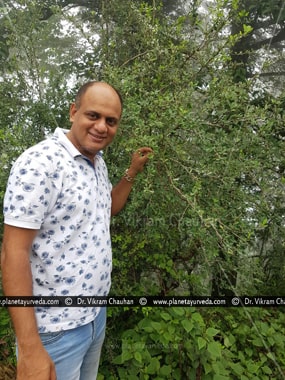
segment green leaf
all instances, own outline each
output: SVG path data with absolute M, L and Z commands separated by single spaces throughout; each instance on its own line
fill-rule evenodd
M 188 319 L 183 319 L 181 323 L 183 327 L 186 331 L 188 333 L 192 330 L 194 326 L 192 321 Z
M 159 374 L 163 376 L 165 378 L 169 378 L 170 374 L 171 376 L 172 369 L 171 365 L 164 365 L 160 368 L 159 373 Z
M 162 318 L 166 321 L 170 321 L 172 318 L 170 314 L 166 312 L 162 312 L 161 314 L 161 318 Z
M 140 352 L 136 351 L 134 354 L 134 358 L 140 363 L 142 363 L 142 356 Z
M 261 338 L 260 337 L 256 337 L 256 338 L 252 340 L 252 344 L 257 347 L 263 347 L 264 345 L 264 344 Z
M 162 331 L 162 324 L 159 322 L 153 321 L 152 320 L 151 325 L 156 331 L 161 333 Z
M 262 371 L 266 374 L 271 375 L 272 374 L 272 370 L 267 366 L 262 366 Z
M 158 359 L 156 358 L 151 358 L 150 364 L 147 367 L 147 373 L 150 374 L 157 374 L 160 367 L 160 363 Z
M 172 309 L 173 311 L 176 315 L 181 317 L 181 316 L 185 315 L 185 311 L 183 307 L 175 307 Z
M 207 345 L 207 341 L 203 338 L 202 337 L 198 337 L 197 339 L 198 345 L 199 350 L 201 350 Z
M 220 375 L 221 374 L 216 374 L 213 376 L 213 380 L 229 380 L 228 376 Z
M 247 25 L 244 24 L 243 26 L 243 30 L 245 34 L 247 34 L 251 32 L 252 32 L 253 28 L 251 27 L 253 26 Z
M 206 335 L 209 337 L 213 337 L 217 335 L 219 332 L 220 331 L 214 328 L 210 327 L 206 330 Z
M 121 365 L 123 363 L 122 356 L 123 355 L 119 355 L 113 359 L 112 362 L 113 363 L 119 365 Z
M 229 348 L 231 345 L 231 343 L 228 337 L 226 337 L 228 336 L 224 337 L 224 343 L 225 347 Z
M 246 352 L 247 356 L 251 358 L 253 354 L 253 352 L 252 348 L 248 347 L 245 348 L 245 354 Z
M 247 368 L 250 373 L 255 374 L 256 374 L 259 368 L 259 365 L 253 362 L 249 362 L 248 364 L 247 362 Z
M 133 354 L 130 351 L 124 350 L 121 355 L 121 357 L 122 363 L 132 359 L 133 358 Z
M 212 372 L 213 368 L 212 370 L 212 364 L 208 363 L 208 362 L 204 363 L 203 362 L 203 367 L 206 375 Z
M 211 355 L 214 360 L 220 357 L 221 357 L 221 346 L 219 342 L 209 342 L 208 345 L 207 349 L 208 351 Z
M 234 373 L 240 376 L 244 373 L 244 368 L 238 363 L 229 363 L 229 364 L 232 369 Z
M 195 312 L 194 314 L 193 312 L 191 319 L 192 317 L 193 321 L 195 321 L 202 325 L 204 322 L 203 318 L 200 313 Z
M 271 352 L 270 352 L 266 354 L 268 358 L 269 358 L 273 361 L 275 362 L 276 360 L 275 355 Z

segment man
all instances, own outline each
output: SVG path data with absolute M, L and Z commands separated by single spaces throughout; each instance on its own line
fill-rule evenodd
M 90 82 L 81 87 L 70 109 L 71 130 L 67 131 L 57 128 L 53 136 L 30 148 L 19 157 L 11 170 L 4 201 L 4 211 L 5 223 L 1 257 L 3 286 L 6 296 L 106 296 L 110 290 L 111 259 L 110 216 L 116 214 L 124 207 L 136 176 L 144 167 L 152 150 L 145 146 L 133 154 L 130 166 L 118 184 L 112 189 L 109 182 L 107 169 L 101 154 L 102 150 L 112 142 L 118 129 L 122 111 L 122 102 L 119 93 L 111 86 L 102 82 Z M 33 308 L 11 307 L 10 312 L 16 334 L 18 358 L 17 371 L 17 380 L 96 380 L 101 349 L 105 334 L 106 308 L 77 307 L 43 307 Z

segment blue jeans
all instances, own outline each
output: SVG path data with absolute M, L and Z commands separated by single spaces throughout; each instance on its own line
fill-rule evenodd
M 45 348 L 54 362 L 56 368 L 57 380 L 96 380 L 98 369 L 102 345 L 105 337 L 106 317 L 106 308 L 102 307 L 99 313 L 94 321 L 80 327 L 74 329 L 51 333 L 46 333 L 40 334 L 41 339 Z

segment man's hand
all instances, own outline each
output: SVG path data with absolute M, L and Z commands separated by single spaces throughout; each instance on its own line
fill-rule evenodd
M 113 216 L 119 213 L 124 206 L 127 201 L 130 192 L 135 178 L 137 174 L 143 171 L 144 167 L 153 151 L 150 147 L 142 147 L 133 153 L 130 166 L 126 171 L 124 176 L 122 180 L 113 188 L 112 193 L 112 206 L 111 215 Z
M 35 346 L 34 348 L 30 347 L 26 352 L 22 351 L 19 346 L 19 353 L 17 367 L 17 376 L 16 380 L 56 380 L 56 373 L 54 364 L 47 352 L 43 346 Z
M 130 177 L 134 177 L 139 173 L 143 171 L 144 167 L 153 151 L 151 148 L 147 147 L 143 147 L 134 152 L 132 156 L 131 164 L 128 170 L 128 173 Z

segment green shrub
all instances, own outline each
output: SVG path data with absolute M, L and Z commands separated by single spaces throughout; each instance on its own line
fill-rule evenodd
M 8 311 L 6 308 L 1 308 L 0 306 L 0 362 L 9 363 L 7 362 L 14 364 L 15 362 L 15 340 L 10 318 Z
M 123 332 L 124 324 L 124 313 L 121 314 L 120 337 L 114 338 L 113 332 L 107 334 L 106 346 L 103 352 L 99 380 L 105 379 L 112 380 L 122 379 L 135 380 L 191 379 L 216 380 L 254 380 L 283 379 L 285 374 L 285 345 L 284 328 L 285 316 L 282 311 L 253 308 L 249 309 L 241 308 L 198 309 L 192 308 L 148 308 L 142 310 L 142 318 L 132 327 Z

